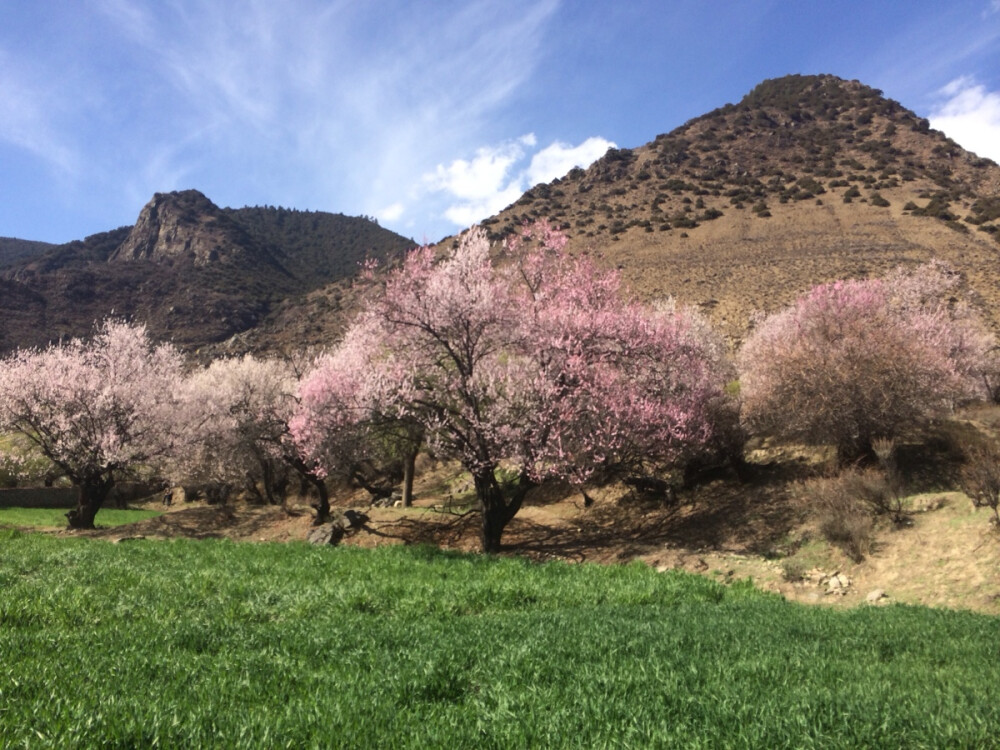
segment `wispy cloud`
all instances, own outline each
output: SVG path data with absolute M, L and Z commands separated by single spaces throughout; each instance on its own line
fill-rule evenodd
M 991 91 L 971 77 L 963 77 L 952 81 L 939 92 L 942 101 L 934 108 L 929 118 L 933 127 L 942 131 L 965 148 L 1000 163 L 1000 92 Z
M 72 175 L 80 169 L 80 159 L 75 149 L 54 124 L 52 120 L 64 110 L 61 96 L 44 84 L 44 80 L 27 69 L 16 65 L 11 56 L 0 49 L 0 140 L 31 153 L 61 173 Z
M 201 147 L 241 163 L 253 158 L 261 179 L 299 181 L 288 199 L 299 205 L 368 213 L 422 229 L 421 207 L 412 203 L 425 173 L 471 150 L 494 126 L 494 116 L 530 80 L 544 54 L 547 31 L 561 0 L 480 0 L 458 4 L 387 2 L 390 7 L 344 0 L 327 4 L 311 0 L 289 0 L 281 5 L 256 0 L 234 12 L 232 4 L 206 0 L 188 0 L 152 5 L 136 0 L 100 0 L 100 10 L 171 94 L 169 116 L 178 132 L 199 131 Z M 160 164 L 163 173 L 187 173 L 182 165 Z
M 477 149 L 471 160 L 457 159 L 446 165 L 439 164 L 434 171 L 423 176 L 426 190 L 444 195 L 447 204 L 442 215 L 456 226 L 463 228 L 496 213 L 515 201 L 531 186 L 563 176 L 575 166 L 586 167 L 616 144 L 599 137 L 590 137 L 576 147 L 556 142 L 534 153 L 527 159 L 529 151 L 537 146 L 537 139 L 531 133 L 516 140 Z

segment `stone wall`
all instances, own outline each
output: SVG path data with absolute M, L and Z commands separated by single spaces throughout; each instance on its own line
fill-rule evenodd
M 71 508 L 75 506 L 78 494 L 76 488 L 28 488 L 0 489 L 0 507 L 61 508 Z

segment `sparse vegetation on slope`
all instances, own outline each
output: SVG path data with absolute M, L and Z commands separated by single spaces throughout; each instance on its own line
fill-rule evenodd
M 714 322 L 732 339 L 744 336 L 753 310 L 774 310 L 811 285 L 840 278 L 878 275 L 898 265 L 940 258 L 955 264 L 987 307 L 992 326 L 1000 329 L 1000 298 L 992 281 L 1000 230 L 995 203 L 1000 195 L 1000 166 L 965 151 L 897 102 L 858 82 L 825 76 L 790 76 L 763 82 L 738 103 L 725 105 L 637 148 L 613 150 L 587 170 L 579 169 L 547 185 L 538 185 L 498 215 L 483 222 L 496 238 L 535 218 L 550 217 L 571 233 L 571 249 L 596 255 L 610 265 L 621 267 L 626 280 L 647 299 L 674 295 L 687 302 L 707 305 Z
M 49 243 L 17 239 L 17 238 L 0 237 L 0 267 L 8 265 L 21 259 L 41 254 L 54 246 Z

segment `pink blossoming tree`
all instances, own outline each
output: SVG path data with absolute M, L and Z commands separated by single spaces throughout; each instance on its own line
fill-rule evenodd
M 187 427 L 184 441 L 177 445 L 163 470 L 176 481 L 243 485 L 273 504 L 284 500 L 283 482 L 291 469 L 318 493 L 317 523 L 325 521 L 329 514 L 329 494 L 318 465 L 304 460 L 290 436 L 289 422 L 297 407 L 296 392 L 301 371 L 310 365 L 304 356 L 299 362 L 275 358 L 244 357 L 214 360 L 208 367 L 192 372 L 180 388 L 179 407 Z
M 482 547 L 487 552 L 499 551 L 502 531 L 518 511 L 528 489 L 544 479 L 557 477 L 581 484 L 601 468 L 638 456 L 668 464 L 699 450 L 711 439 L 710 406 L 720 396 L 726 373 L 719 346 L 687 310 L 652 312 L 621 299 L 618 276 L 564 253 L 565 236 L 540 222 L 506 245 L 503 260 L 495 263 L 483 230 L 466 232 L 450 255 L 439 262 L 430 246 L 415 250 L 386 281 L 346 339 L 351 354 L 321 366 L 302 383 L 302 417 L 293 421 L 293 434 L 308 455 L 325 428 L 317 415 L 350 422 L 389 418 L 419 424 L 436 454 L 457 459 L 471 473 L 482 515 Z M 329 392 L 353 392 L 349 406 L 329 407 Z M 350 387 L 333 385 L 348 380 Z
M 295 385 L 295 377 L 287 363 L 247 355 L 243 357 L 217 359 L 206 368 L 193 371 L 185 380 L 178 399 L 188 427 L 185 440 L 174 454 L 168 473 L 177 482 L 214 483 L 243 486 L 255 493 L 262 493 L 269 502 L 275 502 L 275 485 L 284 468 L 280 461 L 282 435 L 286 430 L 286 415 L 292 411 L 291 395 Z
M 414 462 L 422 441 L 423 432 L 419 423 L 398 413 L 396 408 L 386 409 L 384 371 L 372 357 L 379 347 L 374 343 L 380 331 L 372 327 L 373 318 L 364 318 L 349 330 L 340 344 L 330 353 L 320 356 L 306 373 L 299 387 L 297 409 L 289 424 L 301 460 L 314 465 L 319 476 L 337 476 L 360 484 L 375 497 L 388 491 L 371 478 L 380 468 L 402 460 L 404 481 L 402 500 L 405 507 L 412 504 Z
M 95 516 L 117 480 L 167 452 L 174 438 L 173 395 L 181 377 L 182 357 L 172 346 L 153 344 L 143 327 L 116 321 L 105 321 L 90 340 L 76 339 L 41 349 L 20 350 L 0 361 L 0 431 L 21 433 L 39 453 L 59 467 L 79 490 L 78 506 L 67 514 L 70 528 L 93 528 Z
M 942 263 L 930 263 L 911 272 L 899 270 L 882 279 L 842 281 L 818 286 L 787 308 L 764 319 L 747 339 L 738 356 L 744 421 L 750 430 L 790 439 L 837 445 L 839 457 L 846 461 L 871 453 L 873 439 L 894 437 L 900 429 L 920 419 L 950 409 L 956 402 L 984 395 L 984 369 L 995 340 L 968 305 L 951 301 L 959 278 Z

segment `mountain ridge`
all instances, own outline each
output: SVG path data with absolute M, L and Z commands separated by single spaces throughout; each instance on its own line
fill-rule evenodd
M 10 237 L 0 237 L 0 269 L 24 258 L 38 255 L 54 247 L 52 243 L 28 240 Z
M 95 322 L 111 314 L 145 321 L 155 337 L 170 340 L 191 351 L 214 345 L 257 325 L 277 304 L 350 277 L 368 255 L 390 261 L 415 244 L 367 219 L 323 212 L 303 212 L 265 207 L 222 210 L 196 189 L 156 194 L 140 211 L 136 224 L 97 234 L 18 259 L 0 273 L 0 313 L 0 349 L 41 345 L 61 337 L 87 335 Z
M 1000 285 L 996 284 L 1000 245 L 1000 166 L 965 150 L 913 112 L 865 84 L 826 75 L 791 75 L 762 82 L 735 104 L 725 104 L 635 148 L 613 148 L 587 169 L 575 168 L 564 177 L 532 187 L 503 211 L 480 222 L 495 242 L 534 219 L 548 218 L 568 232 L 570 252 L 586 254 L 619 271 L 634 296 L 651 303 L 670 297 L 699 307 L 735 347 L 745 335 L 755 314 L 782 307 L 815 284 L 841 278 L 866 277 L 939 257 L 961 272 L 965 293 L 1000 333 Z M 361 218 L 269 207 L 219 208 L 195 191 L 154 196 L 155 217 L 23 258 L 0 272 L 0 309 L 7 317 L 0 335 L 2 349 L 89 330 L 94 318 L 108 315 L 111 299 L 117 312 L 148 321 L 156 335 L 212 354 L 332 345 L 363 300 L 351 283 L 359 261 L 369 254 L 391 263 L 413 243 Z M 160 213 L 172 204 L 173 217 L 166 222 Z

